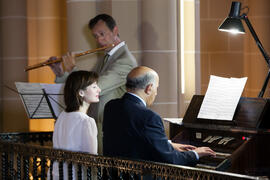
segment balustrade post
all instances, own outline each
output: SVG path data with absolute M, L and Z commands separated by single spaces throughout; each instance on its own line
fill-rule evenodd
M 82 167 L 79 163 L 78 165 L 78 171 L 77 172 L 78 176 L 78 180 L 82 180 Z
M 37 179 L 38 179 L 37 174 L 37 157 L 33 157 L 33 175 L 32 173 L 34 180 Z
M 73 179 L 73 172 L 72 168 L 73 166 L 71 162 L 68 164 L 68 179 L 71 180 Z
M 23 169 L 24 175 L 24 179 L 28 180 L 29 178 L 29 157 L 23 157 L 23 167 L 24 171 Z
M 98 180 L 102 180 L 102 178 L 101 167 L 99 165 L 97 168 L 97 178 Z
M 129 179 L 134 180 L 134 174 L 135 173 L 131 172 L 129 174 Z
M 51 160 L 50 163 L 49 171 L 49 175 L 51 180 L 53 179 L 52 173 L 54 160 Z
M 46 158 L 42 157 L 41 160 L 40 165 L 41 163 L 41 179 L 44 180 L 46 179 L 46 171 L 47 163 Z
M 3 152 L 2 155 L 2 179 L 7 179 L 8 177 L 8 157 L 6 152 Z
M 91 167 L 87 167 L 87 180 L 92 180 Z
M 120 171 L 119 175 L 119 179 L 122 180 L 124 180 L 123 175 L 124 174 Z
M 20 180 L 21 178 L 21 157 L 19 153 L 17 156 L 17 179 Z
M 14 167 L 14 154 L 12 151 L 10 154 L 9 168 L 10 170 L 10 176 L 13 178 L 15 176 Z
M 63 163 L 61 160 L 59 163 L 59 179 L 61 180 L 65 179 L 62 177 L 64 176 L 63 173 Z

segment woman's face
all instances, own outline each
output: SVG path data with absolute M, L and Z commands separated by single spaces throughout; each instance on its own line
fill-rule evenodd
M 101 91 L 101 90 L 98 86 L 96 82 L 92 83 L 91 85 L 87 86 L 85 90 L 82 90 L 84 95 L 83 97 L 83 101 L 84 101 L 89 104 L 92 103 L 99 102 L 99 94 Z

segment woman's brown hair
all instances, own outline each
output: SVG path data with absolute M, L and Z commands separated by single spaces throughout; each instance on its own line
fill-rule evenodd
M 98 75 L 96 72 L 90 71 L 74 71 L 76 72 L 72 72 L 67 78 L 64 89 L 64 99 L 66 107 L 65 111 L 67 112 L 71 112 L 79 110 L 79 107 L 82 105 L 83 101 L 82 97 L 79 95 L 79 91 L 81 90 L 85 90 L 88 86 L 98 81 Z

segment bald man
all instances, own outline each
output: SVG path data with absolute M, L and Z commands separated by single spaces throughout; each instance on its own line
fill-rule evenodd
M 104 135 L 103 138 L 103 148 L 105 156 L 115 156 L 126 157 L 136 159 L 154 161 L 181 165 L 194 166 L 200 157 L 205 156 L 215 156 L 215 152 L 207 147 L 201 147 L 197 148 L 193 146 L 170 143 L 166 137 L 161 117 L 158 114 L 147 108 L 149 106 L 153 103 L 157 94 L 157 89 L 159 85 L 159 75 L 153 70 L 144 66 L 140 66 L 133 69 L 128 75 L 126 85 L 127 91 L 122 98 L 109 101 L 105 106 L 103 128 Z

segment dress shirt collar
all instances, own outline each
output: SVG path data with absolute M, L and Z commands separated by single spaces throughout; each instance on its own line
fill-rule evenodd
M 120 48 L 125 45 L 125 42 L 123 41 L 121 42 L 110 50 L 107 54 L 111 56 Z
M 141 100 L 144 105 L 146 106 L 146 102 L 139 96 L 133 93 L 127 92 L 127 93 L 136 97 Z

